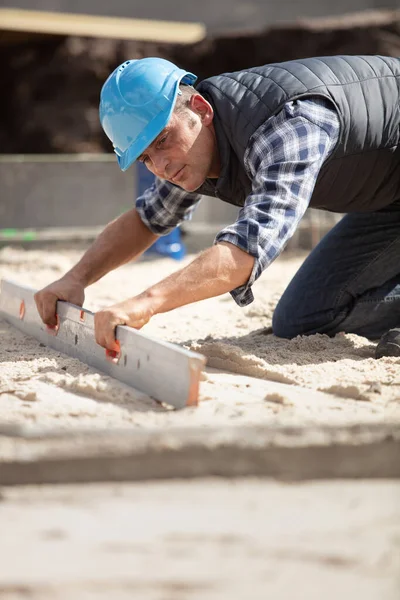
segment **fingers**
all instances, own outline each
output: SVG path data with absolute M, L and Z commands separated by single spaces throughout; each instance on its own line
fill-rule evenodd
M 48 325 L 54 327 L 57 323 L 56 313 L 58 300 L 70 302 L 82 307 L 85 297 L 84 290 L 84 286 L 70 276 L 65 276 L 46 287 L 36 293 L 34 297 L 39 314 L 43 322 Z
M 57 324 L 56 310 L 57 304 L 57 296 L 51 293 L 41 290 L 34 295 L 34 297 L 39 314 L 41 318 L 44 323 L 50 326 L 56 326 Z
M 118 325 L 127 325 L 136 329 L 140 329 L 149 322 L 151 316 L 150 312 L 147 312 L 141 307 L 133 311 L 133 304 L 130 300 L 126 302 L 104 309 L 96 313 L 94 319 L 96 342 L 107 349 L 116 352 L 120 349 L 115 337 L 115 330 Z
M 113 311 L 105 309 L 96 313 L 94 318 L 95 330 L 95 338 L 97 343 L 101 346 L 107 349 L 118 353 L 120 348 L 115 338 L 115 330 L 117 326 L 126 324 L 126 320 L 120 316 L 116 315 Z

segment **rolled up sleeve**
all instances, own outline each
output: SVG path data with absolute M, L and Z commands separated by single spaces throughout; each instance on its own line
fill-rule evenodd
M 156 178 L 152 186 L 147 189 L 136 201 L 136 209 L 143 223 L 154 233 L 160 235 L 165 235 L 177 226 L 183 221 L 190 220 L 201 199 L 200 194 L 186 192 L 180 188 L 167 181 Z
M 295 231 L 309 204 L 321 166 L 331 153 L 337 142 L 340 124 L 336 111 L 328 101 L 323 99 L 308 99 L 287 103 L 279 113 L 256 131 L 251 140 L 245 155 L 245 166 L 252 183 L 252 190 L 238 216 L 236 222 L 220 231 L 216 237 L 215 243 L 228 242 L 235 245 L 255 258 L 254 267 L 247 283 L 231 291 L 232 296 L 238 305 L 245 306 L 254 300 L 252 285 L 261 274 L 279 255 Z

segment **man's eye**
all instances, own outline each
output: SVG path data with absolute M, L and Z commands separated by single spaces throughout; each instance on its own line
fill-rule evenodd
M 166 134 L 165 136 L 158 140 L 157 147 L 158 147 L 162 146 L 165 142 L 168 136 Z

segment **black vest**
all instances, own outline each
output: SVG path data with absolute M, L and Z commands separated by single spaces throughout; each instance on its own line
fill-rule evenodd
M 196 88 L 213 106 L 215 113 L 214 123 L 222 167 L 220 177 L 216 180 L 207 179 L 197 192 L 215 197 L 242 207 L 251 190 L 252 182 L 244 166 L 244 154 L 258 128 L 272 116 L 278 113 L 287 101 L 314 96 L 328 98 L 336 107 L 340 121 L 339 140 L 333 152 L 320 171 L 310 204 L 311 206 L 337 212 L 374 211 L 400 199 L 400 59 L 380 56 L 339 56 L 296 60 L 263 66 L 212 77 L 201 82 Z

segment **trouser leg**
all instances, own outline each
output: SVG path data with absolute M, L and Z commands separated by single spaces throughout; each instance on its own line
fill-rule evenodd
M 286 338 L 317 333 L 335 334 L 340 331 L 358 334 L 375 340 L 389 329 L 400 326 L 400 204 L 398 203 L 376 213 L 356 213 L 347 215 L 327 234 L 310 254 L 286 289 L 277 306 L 273 318 L 273 330 L 277 336 Z

